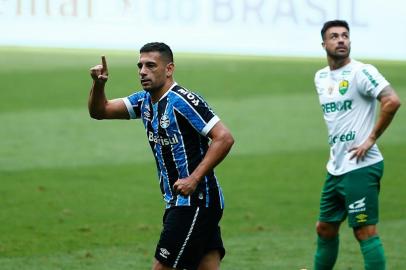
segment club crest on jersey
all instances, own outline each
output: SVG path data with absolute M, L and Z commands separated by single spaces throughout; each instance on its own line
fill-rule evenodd
M 165 114 L 161 116 L 159 123 L 161 128 L 165 129 L 169 126 L 170 122 L 169 117 Z
M 346 80 L 344 80 L 340 82 L 339 85 L 339 92 L 342 96 L 343 95 L 347 92 L 349 86 L 349 82 Z

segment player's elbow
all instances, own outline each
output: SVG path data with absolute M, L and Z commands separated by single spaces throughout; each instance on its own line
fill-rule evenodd
M 381 100 L 382 104 L 382 111 L 383 111 L 392 115 L 394 115 L 397 111 L 401 105 L 400 99 L 395 95 L 391 95 L 393 96 L 389 96 L 384 99 Z
M 398 110 L 401 105 L 400 99 L 398 97 L 395 97 L 391 98 L 388 102 L 388 106 L 393 113 L 394 113 Z
M 396 111 L 398 109 L 400 109 L 398 108 L 402 105 L 401 104 L 399 97 L 395 102 Z
M 208 136 L 211 138 L 212 142 L 217 144 L 221 146 L 223 150 L 227 152 L 230 150 L 234 143 L 234 139 L 230 131 L 221 123 L 217 123 L 215 127 L 211 130 Z
M 223 144 L 227 146 L 228 150 L 230 150 L 234 143 L 235 142 L 233 137 L 231 133 L 229 132 L 225 132 L 223 136 Z
M 101 120 L 105 119 L 104 114 L 100 112 L 94 111 L 89 109 L 89 113 L 90 117 L 97 120 Z

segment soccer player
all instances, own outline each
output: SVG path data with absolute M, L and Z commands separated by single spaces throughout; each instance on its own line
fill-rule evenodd
M 322 46 L 326 50 L 328 66 L 318 71 L 315 76 L 315 83 L 325 121 L 328 129 L 328 141 L 330 145 L 330 157 L 327 164 L 327 177 L 321 195 L 319 219 L 316 226 L 318 236 L 314 270 L 321 270 L 333 269 L 338 253 L 340 224 L 348 217 L 349 226 L 353 229 L 354 235 L 359 242 L 364 261 L 365 269 L 372 270 L 378 270 L 385 269 L 385 259 L 383 247 L 377 232 L 378 214 L 378 197 L 383 169 L 383 158 L 376 144 L 377 140 L 389 125 L 400 105 L 400 100 L 392 87 L 378 71 L 374 66 L 362 63 L 350 58 L 350 30 L 346 21 L 334 20 L 325 23 L 321 30 Z M 380 103 L 380 109 L 377 121 L 375 119 L 377 99 Z
M 219 224 L 224 208 L 223 194 L 213 168 L 226 157 L 234 142 L 232 135 L 203 98 L 177 84 L 173 77 L 175 66 L 171 49 L 166 44 L 155 42 L 146 44 L 141 48 L 138 63 L 139 78 L 143 89 L 123 98 L 107 100 L 104 89 L 108 78 L 108 70 L 106 60 L 103 55 L 101 65 L 97 65 L 90 70 L 93 81 L 88 102 L 89 113 L 93 119 L 141 119 L 145 127 L 147 137 L 157 165 L 159 184 L 166 206 L 163 218 L 163 227 L 155 253 L 155 259 L 152 270 L 177 269 L 220 270 L 220 262 L 225 254 Z

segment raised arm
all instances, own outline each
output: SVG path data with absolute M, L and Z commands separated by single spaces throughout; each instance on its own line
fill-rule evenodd
M 90 69 L 90 74 L 93 80 L 93 83 L 90 92 L 88 102 L 88 107 L 89 113 L 92 118 L 100 120 L 103 119 L 128 119 L 130 117 L 124 102 L 120 99 L 107 100 L 105 93 L 105 85 L 108 79 L 108 69 L 106 60 L 105 56 L 102 56 L 102 64 L 96 65 Z
M 234 143 L 234 140 L 229 130 L 219 121 L 211 130 L 208 135 L 212 140 L 205 156 L 203 159 L 193 172 L 185 179 L 179 180 L 175 182 L 174 186 L 174 190 L 181 194 L 185 196 L 189 195 L 194 192 L 198 184 L 204 177 L 210 171 L 217 165 L 226 157 Z
M 357 147 L 350 149 L 350 151 L 354 151 L 353 156 L 352 154 L 351 159 L 356 157 L 358 160 L 363 158 L 368 150 L 374 145 L 378 138 L 382 135 L 393 119 L 397 111 L 401 104 L 398 96 L 393 88 L 389 85 L 382 90 L 378 96 L 378 99 L 381 103 L 380 108 L 380 112 L 376 123 L 371 133 L 366 141 L 361 145 Z

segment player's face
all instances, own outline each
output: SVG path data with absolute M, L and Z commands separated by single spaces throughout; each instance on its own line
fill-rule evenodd
M 161 90 L 165 84 L 167 79 L 172 75 L 172 69 L 173 63 L 167 63 L 161 56 L 160 52 L 146 52 L 141 54 L 137 65 L 139 69 L 140 82 L 144 90 L 151 92 L 157 92 Z
M 332 58 L 337 60 L 342 59 L 349 57 L 351 46 L 350 38 L 348 30 L 344 27 L 338 26 L 336 27 L 332 27 L 328 29 L 325 33 L 324 40 L 322 44 L 328 56 Z

